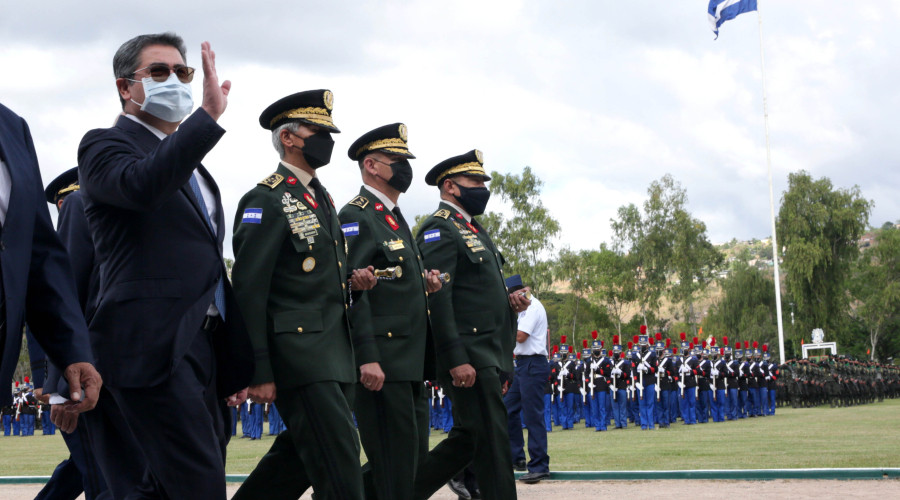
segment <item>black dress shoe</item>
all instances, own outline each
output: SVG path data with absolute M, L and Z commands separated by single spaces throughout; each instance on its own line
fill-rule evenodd
M 518 479 L 527 484 L 534 484 L 539 482 L 544 479 L 548 479 L 550 476 L 550 472 L 530 472 L 523 475 Z
M 523 460 L 519 460 L 521 461 L 516 461 L 513 465 L 514 470 L 517 471 L 526 471 L 526 462 Z
M 465 486 L 463 482 L 454 478 L 450 480 L 447 484 L 449 488 L 453 493 L 457 494 L 460 499 L 469 500 L 473 499 L 471 495 Z

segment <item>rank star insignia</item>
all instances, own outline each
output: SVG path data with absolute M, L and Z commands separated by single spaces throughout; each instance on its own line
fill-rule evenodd
M 375 210 L 378 211 L 383 211 L 384 209 L 384 205 L 381 203 L 376 203 L 374 206 Z
M 310 204 L 314 209 L 318 207 L 318 205 L 314 198 L 308 193 L 304 193 L 304 198 L 308 204 Z
M 386 216 L 385 214 L 385 219 L 392 229 L 396 231 L 399 227 L 399 226 L 395 219 L 389 214 L 387 214 Z
M 291 185 L 295 185 L 298 181 L 298 179 L 292 176 L 286 179 L 286 182 Z

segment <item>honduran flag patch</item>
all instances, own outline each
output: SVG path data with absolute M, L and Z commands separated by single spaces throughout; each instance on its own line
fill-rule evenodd
M 424 242 L 432 242 L 440 240 L 440 229 L 435 229 L 431 230 L 425 232 L 423 236 Z
M 358 222 L 353 223 L 343 224 L 341 228 L 345 236 L 354 236 L 359 234 L 359 226 Z
M 242 218 L 242 223 L 246 223 L 261 224 L 263 209 L 261 208 L 247 208 L 244 212 Z

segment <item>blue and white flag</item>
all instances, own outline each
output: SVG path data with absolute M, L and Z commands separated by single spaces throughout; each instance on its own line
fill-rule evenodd
M 717 39 L 719 27 L 726 21 L 730 20 L 743 13 L 757 10 L 757 0 L 710 0 L 708 11 L 709 20 Z

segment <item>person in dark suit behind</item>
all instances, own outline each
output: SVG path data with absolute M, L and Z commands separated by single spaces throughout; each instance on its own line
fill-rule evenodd
M 64 375 L 71 390 L 71 401 L 59 414 L 75 414 L 92 409 L 96 404 L 102 380 L 92 363 L 87 328 L 79 308 L 68 257 L 53 228 L 43 195 L 43 188 L 36 155 L 27 122 L 0 103 L 0 388 L 9 385 L 18 360 L 24 323 L 28 323 L 35 338 L 53 363 L 64 368 Z M 0 407 L 8 405 L 12 395 L 0 390 Z
M 80 186 L 101 273 L 101 294 L 89 325 L 98 368 L 128 429 L 136 438 L 148 468 L 142 482 L 133 486 L 132 494 L 178 498 L 223 498 L 225 494 L 224 464 L 227 441 L 225 397 L 232 399 L 248 385 L 253 368 L 252 349 L 228 281 L 221 249 L 225 230 L 222 205 L 216 184 L 201 162 L 225 132 L 216 122 L 226 108 L 230 82 L 219 83 L 215 68 L 215 56 L 208 42 L 202 43 L 203 104 L 194 111 L 189 84 L 195 71 L 185 65 L 184 41 L 173 33 L 138 36 L 120 46 L 113 59 L 116 86 L 125 113 L 112 128 L 88 131 L 78 149 Z M 99 455 L 105 477 L 112 477 L 104 463 L 128 458 L 107 439 L 108 448 Z
M 80 305 L 86 316 L 90 314 L 90 306 L 96 299 L 99 287 L 99 273 L 95 268 L 94 249 L 85 215 L 82 197 L 79 191 L 77 166 L 61 174 L 49 183 L 45 191 L 47 202 L 56 206 L 59 211 L 57 232 L 71 260 Z M 69 457 L 61 462 L 54 470 L 50 478 L 34 499 L 76 499 L 83 493 L 86 499 L 110 498 L 107 486 L 94 456 L 86 421 L 102 414 L 105 401 L 110 396 L 106 395 L 99 400 L 95 411 L 79 416 L 77 425 L 71 432 L 63 433 L 63 438 L 70 453 Z M 55 365 L 49 364 L 44 393 L 48 400 L 60 390 L 59 370 Z

